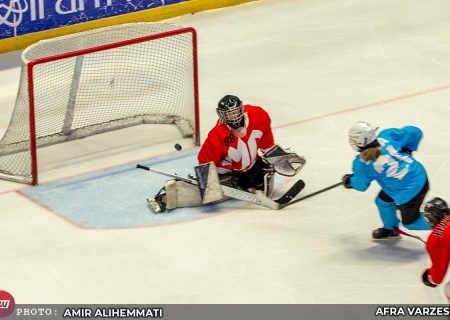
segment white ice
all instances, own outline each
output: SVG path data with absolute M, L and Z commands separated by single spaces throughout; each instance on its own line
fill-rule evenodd
M 374 242 L 370 239 L 372 230 L 382 226 L 373 200 L 380 188 L 374 183 L 366 194 L 340 188 L 332 190 L 277 212 L 250 206 L 210 218 L 168 226 L 119 230 L 97 230 L 81 229 L 67 222 L 60 216 L 22 196 L 18 191 L 26 186 L 2 181 L 0 185 L 0 289 L 10 292 L 20 304 L 57 303 L 69 304 L 122 303 L 236 303 L 429 304 L 446 302 L 442 288 L 433 289 L 423 285 L 420 278 L 422 272 L 430 263 L 423 244 L 414 239 L 404 237 L 399 241 Z M 440 196 L 450 200 L 450 32 L 450 4 L 447 0 L 409 1 L 371 0 L 261 0 L 245 4 L 181 17 L 169 21 L 185 26 L 196 27 L 199 39 L 201 134 L 203 139 L 216 119 L 215 108 L 217 102 L 224 94 L 237 94 L 247 103 L 264 106 L 271 115 L 277 142 L 304 155 L 309 162 L 300 174 L 307 184 L 303 195 L 338 182 L 342 175 L 349 172 L 354 154 L 347 142 L 347 129 L 356 120 L 364 120 L 381 127 L 416 125 L 423 129 L 424 137 L 419 151 L 415 155 L 427 168 L 432 189 L 426 197 Z M 154 130 L 141 126 L 122 132 L 114 132 L 38 151 L 41 183 L 64 178 L 174 151 L 173 142 L 181 142 L 188 149 L 192 142 L 178 139 L 172 128 Z M 19 77 L 19 52 L 0 55 L 0 134 L 6 130 L 13 108 Z M 422 237 L 427 237 L 427 232 L 411 232 Z

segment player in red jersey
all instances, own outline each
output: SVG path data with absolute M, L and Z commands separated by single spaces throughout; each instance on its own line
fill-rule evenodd
M 214 162 L 214 171 L 216 167 L 220 184 L 233 188 L 253 192 L 260 189 L 265 196 L 269 196 L 273 188 L 273 178 L 275 173 L 286 176 L 293 176 L 299 172 L 306 160 L 293 152 L 287 152 L 274 143 L 270 117 L 264 109 L 258 106 L 244 105 L 240 99 L 233 95 L 226 95 L 219 102 L 216 110 L 219 117 L 218 121 L 209 133 L 198 154 L 198 161 L 200 165 L 207 165 Z M 164 188 L 154 197 L 146 199 L 154 213 L 163 212 L 167 209 L 202 205 L 204 202 L 200 195 L 197 187 L 185 182 L 174 179 L 166 181 Z
M 432 265 L 423 272 L 422 279 L 424 284 L 431 287 L 435 287 L 442 283 L 448 268 L 450 257 L 450 220 L 449 209 L 446 202 L 442 199 L 437 197 L 427 202 L 424 210 L 426 219 L 432 228 L 432 230 L 427 241 L 426 248 L 430 257 Z M 450 281 L 446 286 L 446 291 L 447 291 L 450 286 Z M 448 291 L 446 293 L 448 298 L 450 295 Z
M 219 175 L 222 181 L 228 178 L 232 178 L 240 188 L 245 189 L 254 188 L 258 190 L 264 190 L 265 177 L 267 186 L 267 179 L 271 177 L 269 167 L 262 161 L 258 151 L 262 154 L 264 153 L 275 145 L 274 138 L 272 133 L 270 117 L 264 109 L 258 106 L 244 105 L 240 99 L 233 95 L 226 95 L 220 100 L 216 109 L 219 119 L 209 133 L 207 138 L 204 142 L 198 155 L 199 164 L 204 164 L 210 162 L 214 162 L 218 170 Z

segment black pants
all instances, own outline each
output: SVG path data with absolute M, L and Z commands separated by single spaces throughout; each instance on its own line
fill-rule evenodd
M 265 171 L 263 170 L 266 166 L 260 158 L 258 158 L 254 165 L 248 171 L 244 172 L 240 172 L 234 171 L 230 173 L 226 174 L 220 175 L 220 180 L 222 184 L 228 185 L 232 187 L 238 187 L 246 190 L 252 188 L 259 190 L 264 190 L 264 179 Z
M 429 184 L 427 179 L 425 184 L 419 193 L 407 203 L 400 205 L 396 205 L 399 210 L 401 214 L 401 219 L 403 224 L 406 225 L 413 223 L 420 215 L 420 208 L 426 195 L 429 190 Z M 386 194 L 382 189 L 378 195 L 384 202 L 394 202 L 392 198 Z

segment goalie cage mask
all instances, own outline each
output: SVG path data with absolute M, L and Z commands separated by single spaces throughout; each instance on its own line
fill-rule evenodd
M 360 152 L 368 148 L 378 145 L 376 140 L 378 127 L 373 127 L 368 123 L 363 121 L 359 121 L 352 125 L 349 131 L 349 142 L 351 146 L 355 151 Z
M 245 121 L 243 109 L 243 104 L 241 100 L 237 96 L 231 95 L 226 95 L 219 101 L 218 106 L 216 110 L 219 117 L 221 121 L 229 126 L 233 129 L 237 130 L 245 125 Z
M 431 200 L 427 202 L 424 209 L 425 213 L 425 217 L 430 226 L 434 226 L 436 224 L 440 222 L 440 221 L 444 216 L 449 214 L 449 210 L 447 204 L 442 198 L 436 197 Z

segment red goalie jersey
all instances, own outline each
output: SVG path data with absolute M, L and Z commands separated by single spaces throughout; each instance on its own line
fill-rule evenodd
M 225 124 L 219 120 L 214 127 L 209 133 L 207 138 L 204 142 L 198 155 L 198 160 L 201 165 L 213 161 L 218 169 L 218 173 L 224 173 L 230 171 L 247 171 L 253 166 L 258 158 L 257 149 L 266 150 L 274 146 L 274 140 L 271 128 L 271 121 L 269 116 L 265 110 L 258 106 L 244 105 L 243 108 L 245 119 L 245 127 L 238 131 L 232 130 Z
M 428 238 L 426 248 L 429 254 L 432 264 L 431 268 L 427 270 L 430 277 L 433 283 L 438 284 L 442 283 L 446 273 L 448 266 L 450 258 L 450 216 L 447 215 L 438 223 L 434 226 L 430 235 Z

